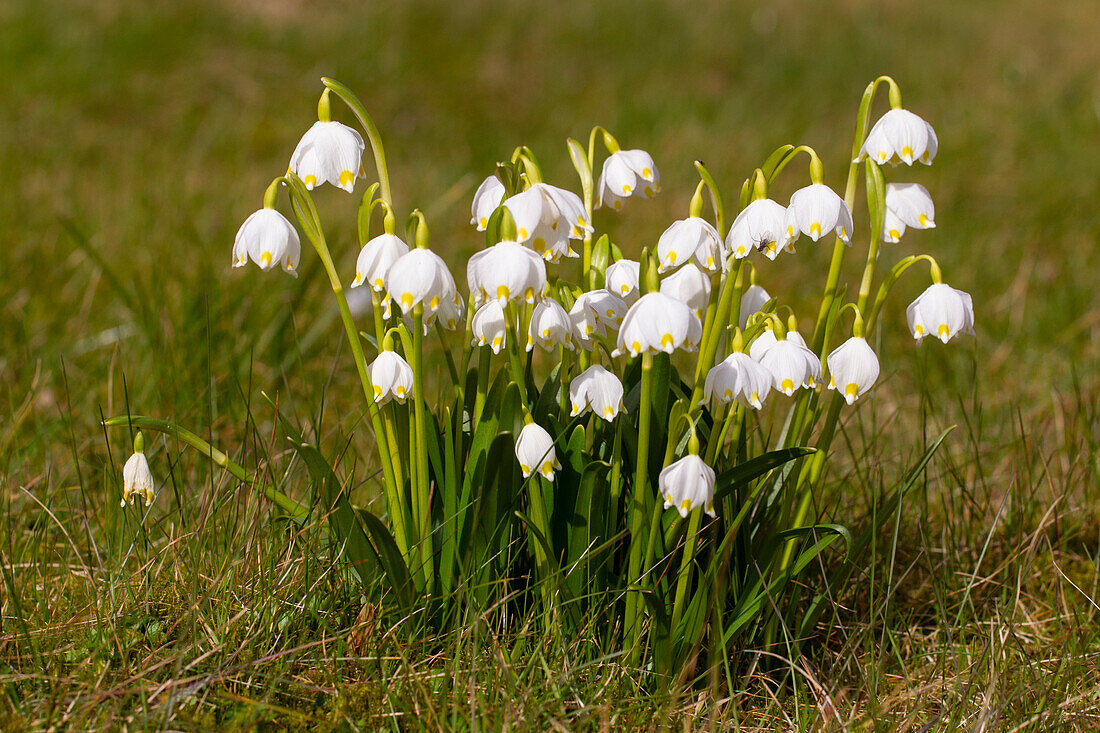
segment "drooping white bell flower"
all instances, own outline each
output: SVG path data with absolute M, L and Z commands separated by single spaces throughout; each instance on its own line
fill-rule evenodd
M 438 321 L 446 330 L 453 330 L 463 321 L 465 314 L 465 303 L 461 296 L 456 293 L 450 301 L 444 301 L 438 310 L 431 312 L 424 318 L 425 334 L 428 328 Z
M 774 260 L 780 250 L 793 251 L 792 238 L 787 232 L 787 209 L 773 200 L 764 198 L 752 201 L 736 217 L 726 239 L 726 249 L 738 259 L 745 257 L 754 248 L 764 253 L 769 259 Z
M 233 251 L 233 267 L 241 267 L 246 265 L 249 258 L 265 271 L 279 265 L 289 274 L 296 278 L 301 251 L 299 235 L 291 223 L 275 209 L 262 208 L 249 216 L 242 224 L 236 234 Z
M 759 363 L 767 351 L 778 343 L 778 341 L 773 330 L 769 329 L 759 334 L 750 345 L 749 352 L 750 357 Z M 786 339 L 804 348 L 808 348 L 807 344 L 804 339 L 798 331 L 791 330 L 786 333 Z
M 616 354 L 629 353 L 633 358 L 643 353 L 672 353 L 676 350 L 695 351 L 702 336 L 702 325 L 700 321 L 686 304 L 672 297 L 659 292 L 651 292 L 640 297 L 626 314 L 618 334 Z
M 389 269 L 396 261 L 409 252 L 409 246 L 394 234 L 383 233 L 370 240 L 363 246 L 357 259 L 356 268 L 356 275 L 350 287 L 354 288 L 368 283 L 373 291 L 380 293 L 385 292 L 385 276 Z
M 426 323 L 435 317 L 436 312 L 442 307 L 450 309 L 454 307 L 457 291 L 453 277 L 440 257 L 430 250 L 422 248 L 414 248 L 391 265 L 385 276 L 386 293 L 406 314 L 411 313 L 417 304 L 423 303 Z
M 852 337 L 835 349 L 827 356 L 826 361 L 830 374 L 829 389 L 841 389 L 846 402 L 850 405 L 872 387 L 879 375 L 880 368 L 877 356 L 863 337 Z
M 793 193 L 787 209 L 786 230 L 793 243 L 800 233 L 808 235 L 815 243 L 830 230 L 835 230 L 836 236 L 846 243 L 850 243 L 850 237 L 854 226 L 851 212 L 844 200 L 830 188 L 823 184 L 812 184 Z
M 547 480 L 554 481 L 554 469 L 561 469 L 561 465 L 557 459 L 553 440 L 546 430 L 534 423 L 528 423 L 522 429 L 515 443 L 515 453 L 521 468 L 522 476 L 526 478 L 536 471 L 544 476 Z
M 569 247 L 569 239 L 583 239 L 586 233 L 590 233 L 594 230 L 587 220 L 583 203 L 579 197 L 570 191 L 543 183 L 536 183 L 527 189 L 508 198 L 503 203 L 510 213 L 515 224 L 517 241 L 528 244 L 545 259 L 555 263 L 563 256 L 577 256 Z
M 474 337 L 473 345 L 480 346 L 490 346 L 494 354 L 498 354 L 506 344 L 508 330 L 502 306 L 497 300 L 490 300 L 483 305 L 474 313 L 471 324 L 472 333 Z
M 690 454 L 664 468 L 659 475 L 659 489 L 664 501 L 664 510 L 674 506 L 685 519 L 690 511 L 702 507 L 707 514 L 714 518 L 713 498 L 716 476 L 714 470 L 697 455 Z
M 308 190 L 326 182 L 343 189 L 349 193 L 353 191 L 355 181 L 361 170 L 361 156 L 366 147 L 362 137 L 355 129 L 336 121 L 318 121 L 302 136 L 291 157 L 290 168 L 302 181 Z
M 856 160 L 861 161 L 868 156 L 881 165 L 887 163 L 895 165 L 901 162 L 911 165 L 916 159 L 928 165 L 932 163 L 938 149 L 938 140 L 932 126 L 918 115 L 903 109 L 891 109 L 876 122 L 867 136 Z
M 794 340 L 787 338 L 778 341 L 764 352 L 758 361 L 773 375 L 773 387 L 788 396 L 792 395 L 795 390 L 801 387 L 814 388 L 821 375 L 821 364 L 817 355 L 803 345 Z
M 710 277 L 693 263 L 681 268 L 660 281 L 660 293 L 673 297 L 689 306 L 697 317 L 701 319 L 709 301 L 711 289 Z
M 922 185 L 915 183 L 888 183 L 885 187 L 885 202 L 884 223 L 882 235 L 883 241 L 896 244 L 904 233 L 907 227 L 926 229 L 935 227 L 934 219 L 935 215 L 934 204 L 928 191 Z
M 368 367 L 376 404 L 387 404 L 392 400 L 404 405 L 407 398 L 412 396 L 414 387 L 414 375 L 411 367 L 406 360 L 394 351 L 384 350 L 379 353 L 376 358 Z
M 536 344 L 546 351 L 550 351 L 556 346 L 563 346 L 571 351 L 575 350 L 574 341 L 574 327 L 569 315 L 557 301 L 551 298 L 544 298 L 535 305 L 530 319 L 526 351 L 531 352 Z
M 155 497 L 155 483 L 147 460 L 143 452 L 137 450 L 125 463 L 123 469 L 123 491 L 121 506 L 125 506 L 128 502 L 132 505 L 137 497 L 143 498 L 146 506 L 151 505 Z
M 973 334 L 974 316 L 972 298 L 968 293 L 954 288 L 944 283 L 935 283 L 930 286 L 908 306 L 906 313 L 910 331 L 918 341 L 929 335 L 935 335 L 945 344 L 955 335 L 961 332 Z
M 583 293 L 578 297 L 569 313 L 575 332 L 574 334 L 582 348 L 587 349 L 591 348 L 591 337 L 607 335 L 608 330 L 618 330 L 628 309 L 626 302 L 604 288 Z
M 762 287 L 758 285 L 751 285 L 744 293 L 741 298 L 739 316 L 739 327 L 743 330 L 746 328 L 748 320 L 753 314 L 760 312 L 771 298 L 767 291 Z
M 663 274 L 680 266 L 693 258 L 698 265 L 707 271 L 714 272 L 724 267 L 725 253 L 722 240 L 717 231 L 711 224 L 701 217 L 690 217 L 673 223 L 660 235 L 657 246 L 657 252 L 659 263 L 658 272 Z
M 621 150 L 611 154 L 605 159 L 597 185 L 598 197 L 598 208 L 609 206 L 617 210 L 621 209 L 623 199 L 635 195 L 655 196 L 660 190 L 660 180 L 659 173 L 651 156 L 642 149 Z
M 572 407 L 571 416 L 577 416 L 589 408 L 599 417 L 608 422 L 613 421 L 617 415 L 623 411 L 623 398 L 624 388 L 618 377 L 600 365 L 592 365 L 572 380 L 569 389 L 570 400 Z
M 543 295 L 547 281 L 545 262 L 538 254 L 517 242 L 502 241 L 471 256 L 467 264 L 467 277 L 469 289 L 478 306 L 491 298 L 498 300 L 503 305 L 510 301 L 524 301 L 531 304 Z
M 748 407 L 759 410 L 772 387 L 773 378 L 770 372 L 747 354 L 735 352 L 709 370 L 704 383 L 704 396 L 700 404 L 728 404 L 735 400 Z
M 502 202 L 506 191 L 504 184 L 494 175 L 490 175 L 481 183 L 475 193 L 471 209 L 471 224 L 475 225 L 478 231 L 483 231 L 487 228 L 489 220 L 494 212 Z
M 626 259 L 621 259 L 608 266 L 605 272 L 605 279 L 606 289 L 622 298 L 628 305 L 633 304 L 640 295 L 639 281 L 640 277 L 640 262 Z

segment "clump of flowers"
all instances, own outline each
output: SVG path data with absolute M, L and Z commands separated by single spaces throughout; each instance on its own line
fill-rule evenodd
M 397 235 L 397 216 L 378 130 L 358 99 L 340 83 L 325 78 L 316 122 L 295 148 L 288 171 L 269 185 L 261 209 L 244 220 L 233 248 L 233 266 L 281 267 L 297 277 L 301 232 L 319 258 L 338 302 L 382 476 L 371 485 L 385 500 L 385 513 L 358 518 L 346 493 L 313 492 L 331 503 L 316 506 L 265 488 L 268 497 L 302 521 L 321 510 L 359 577 L 384 576 L 398 606 L 464 604 L 485 610 L 506 599 L 529 598 L 546 626 L 580 634 L 591 614 L 603 614 L 609 640 L 635 661 L 650 654 L 657 671 L 669 671 L 704 647 L 715 659 L 736 639 L 767 645 L 784 629 L 798 637 L 815 618 L 796 577 L 848 531 L 810 514 L 842 409 L 868 399 L 881 373 L 872 338 L 893 285 L 913 264 L 927 262 L 932 283 L 904 314 L 915 340 L 931 335 L 946 343 L 975 325 L 971 296 L 944 283 L 938 263 L 928 254 L 904 256 L 890 271 L 879 272 L 880 246 L 935 226 L 932 197 L 920 183 L 885 181 L 894 169 L 933 161 L 938 143 L 930 124 L 902 107 L 900 89 L 885 76 L 868 85 L 861 103 L 843 197 L 825 179 L 825 166 L 811 146 L 782 145 L 749 173 L 731 202 L 703 164 L 687 212 L 651 237 L 654 249 L 613 241 L 614 219 L 660 192 L 660 173 L 650 153 L 623 149 L 609 132 L 596 126 L 586 142 L 566 141 L 579 181 L 547 183 L 535 154 L 523 145 L 487 175 L 472 197 L 471 224 L 486 245 L 467 262 L 464 291 L 431 246 L 426 219 L 417 209 L 408 214 L 405 239 Z M 311 191 L 327 183 L 354 195 L 369 142 L 379 180 L 362 192 L 357 213 L 360 251 L 353 273 L 337 269 Z M 832 257 L 815 311 L 805 313 L 761 287 L 777 257 L 793 265 L 797 245 L 832 239 Z M 195 435 L 164 421 L 130 417 L 108 420 L 172 432 L 242 478 L 246 472 Z M 361 334 L 344 299 L 343 282 L 371 291 L 373 334 Z M 426 337 L 438 339 L 431 353 L 445 360 L 451 385 L 425 381 Z M 851 291 L 840 280 L 842 261 L 857 254 L 865 259 L 862 279 Z M 303 452 L 314 482 L 329 487 L 338 470 Z M 332 96 L 345 102 L 365 134 L 332 119 Z M 127 464 L 127 494 L 149 496 L 140 466 Z M 871 128 L 868 115 L 881 86 L 889 90 L 890 109 Z M 791 171 L 795 190 L 786 205 L 772 197 L 777 180 Z M 856 223 L 852 213 L 861 180 L 865 180 L 869 221 Z M 526 555 L 507 549 L 514 536 L 526 537 Z M 298 227 L 276 209 L 283 193 Z M 793 162 L 809 163 L 801 179 Z

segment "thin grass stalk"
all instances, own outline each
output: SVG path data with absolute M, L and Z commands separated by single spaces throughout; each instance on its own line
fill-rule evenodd
M 416 474 L 417 483 L 414 487 L 414 500 L 419 510 L 419 525 L 418 523 L 422 570 L 426 590 L 433 588 L 434 564 L 433 542 L 431 532 L 430 490 L 427 443 L 427 419 L 425 411 L 425 385 L 423 377 L 423 306 L 419 304 L 413 309 L 412 358 L 411 366 L 414 376 L 414 406 L 415 452 L 413 459 L 417 467 Z
M 652 404 L 651 400 L 653 355 L 647 352 L 642 355 L 636 471 L 631 499 L 630 539 L 627 583 L 633 584 L 638 582 L 642 557 L 641 535 L 648 487 L 648 460 Z M 639 649 L 639 643 L 642 620 L 641 599 L 636 592 L 627 592 L 627 615 L 631 651 L 630 660 L 636 660 Z

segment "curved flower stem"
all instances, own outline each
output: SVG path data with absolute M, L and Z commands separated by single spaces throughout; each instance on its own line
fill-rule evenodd
M 649 352 L 642 354 L 636 471 L 630 499 L 631 508 L 628 583 L 633 584 L 638 582 L 642 557 L 642 528 L 648 496 L 648 469 L 650 426 L 652 407 L 652 379 L 653 355 Z M 642 622 L 641 600 L 636 592 L 627 592 L 627 620 L 632 651 L 631 658 L 636 657 Z
M 870 311 L 865 319 L 865 332 L 868 338 L 872 331 L 879 313 L 890 291 L 904 272 L 918 262 L 923 260 L 929 262 L 933 282 L 941 282 L 941 277 L 939 265 L 931 255 L 922 254 L 905 257 L 895 265 L 880 286 L 878 293 Z
M 383 318 L 381 298 L 380 294 L 371 288 L 372 312 L 373 322 L 375 331 L 377 349 L 381 350 L 386 330 Z
M 414 376 L 414 395 L 415 453 L 413 459 L 416 463 L 416 485 L 414 489 L 414 498 L 419 510 L 419 526 L 420 554 L 425 587 L 430 592 L 433 587 L 434 565 L 433 541 L 431 530 L 430 488 L 428 462 L 427 439 L 428 424 L 425 409 L 425 385 L 423 377 L 423 306 L 419 304 L 414 307 L 411 358 L 411 366 Z
M 508 333 L 506 348 L 513 381 L 518 387 L 521 399 L 524 404 L 528 404 L 526 385 L 523 368 L 519 353 L 517 322 L 518 320 L 515 316 L 515 307 L 510 302 L 504 309 L 505 322 Z
M 743 275 L 746 259 L 739 259 L 736 270 L 729 273 L 722 281 L 721 292 L 713 318 L 708 317 L 708 321 L 704 326 L 699 358 L 696 366 L 693 390 L 689 409 L 694 409 L 702 397 L 705 375 L 713 364 L 725 325 L 730 320 L 739 321 L 740 297 L 743 286 Z
M 671 633 L 675 635 L 681 621 L 684 601 L 694 568 L 694 559 L 703 511 L 702 507 L 692 510 L 689 521 L 685 548 L 682 556 L 671 620 Z
M 479 347 L 477 389 L 472 418 L 472 428 L 475 433 L 482 416 L 489 384 L 490 360 L 491 349 L 488 345 Z
M 345 102 L 355 115 L 366 133 L 372 149 L 381 188 L 381 198 L 392 207 L 392 199 L 385 153 L 378 128 L 360 100 L 349 88 L 334 79 L 322 77 L 321 81 L 329 89 L 336 94 Z

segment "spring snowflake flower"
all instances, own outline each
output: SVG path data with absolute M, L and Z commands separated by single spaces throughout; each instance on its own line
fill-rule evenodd
M 696 265 L 692 264 L 682 268 L 660 281 L 660 293 L 673 297 L 689 306 L 697 317 L 701 319 L 709 301 L 711 289 L 710 277 Z
M 494 175 L 489 175 L 480 185 L 475 193 L 471 209 L 471 224 L 476 226 L 478 231 L 483 231 L 487 228 L 489 219 L 503 201 L 506 190 L 502 182 Z
M 926 229 L 935 227 L 934 219 L 935 215 L 934 204 L 926 188 L 916 183 L 888 183 L 885 187 L 885 203 L 884 222 L 882 240 L 889 243 L 897 243 L 908 227 Z
M 764 354 L 770 349 L 778 343 L 778 341 L 773 330 L 769 329 L 759 334 L 749 347 L 749 354 L 751 358 L 758 362 L 762 359 Z M 791 330 L 787 332 L 786 339 L 804 348 L 808 348 L 807 344 L 799 332 Z
M 508 330 L 502 306 L 497 300 L 485 302 L 473 315 L 471 326 L 472 333 L 474 337 L 473 345 L 480 346 L 491 346 L 494 354 L 498 354 L 506 343 Z
M 440 308 L 445 308 L 445 314 L 452 315 L 456 300 L 461 308 L 461 301 L 457 296 L 457 290 L 453 277 L 440 257 L 428 249 L 414 248 L 391 265 L 385 276 L 386 296 L 396 302 L 404 313 L 409 314 L 417 304 L 424 304 L 425 322 L 434 321 Z
M 935 335 L 945 344 L 955 335 L 961 332 L 973 335 L 974 315 L 972 299 L 968 293 L 955 289 L 944 283 L 935 283 L 930 286 L 908 306 L 906 313 L 909 328 L 918 342 L 928 335 Z
M 138 450 L 125 463 L 123 469 L 123 491 L 121 506 L 125 506 L 128 501 L 132 505 L 137 497 L 143 498 L 146 506 L 151 505 L 155 497 L 154 480 L 147 459 L 142 451 Z
M 604 161 L 602 171 L 597 183 L 598 197 L 597 207 L 610 206 L 617 210 L 621 209 L 623 199 L 635 195 L 643 194 L 648 197 L 654 197 L 660 190 L 660 182 L 659 173 L 650 155 L 641 149 L 621 150 L 613 153 Z
M 744 293 L 741 298 L 740 306 L 739 327 L 743 330 L 746 328 L 748 320 L 753 314 L 760 312 L 771 298 L 767 291 L 762 287 L 758 285 L 751 285 Z
M 534 423 L 528 423 L 522 429 L 515 443 L 515 454 L 520 465 L 523 477 L 526 478 L 536 471 L 544 476 L 547 480 L 554 481 L 554 469 L 562 469 L 561 465 L 557 459 L 553 440 L 546 430 Z
M 770 260 L 774 260 L 781 250 L 793 251 L 792 238 L 787 229 L 787 209 L 780 204 L 770 199 L 758 199 L 748 204 L 736 217 L 726 239 L 726 250 L 730 252 L 738 259 L 745 257 L 754 248 L 764 253 Z
M 376 404 L 386 404 L 393 400 L 402 404 L 413 394 L 414 382 L 413 372 L 407 361 L 394 351 L 385 350 L 380 352 L 376 358 L 368 367 Z
M 604 288 L 583 293 L 578 297 L 569 313 L 577 337 L 582 348 L 590 348 L 592 336 L 605 336 L 609 330 L 619 330 L 628 308 L 624 301 Z
M 854 227 L 851 212 L 844 200 L 825 184 L 812 184 L 795 192 L 792 196 L 787 210 L 786 231 L 792 242 L 800 233 L 808 235 L 815 243 L 829 230 L 835 230 L 836 236 L 846 243 L 850 243 L 850 237 Z
M 613 421 L 618 414 L 623 411 L 623 386 L 620 380 L 611 372 L 599 365 L 592 365 L 570 382 L 569 392 L 572 408 L 571 417 L 579 415 L 590 408 L 596 415 L 608 422 Z
M 691 217 L 674 222 L 662 233 L 657 243 L 658 272 L 662 274 L 676 268 L 693 258 L 700 267 L 710 272 L 714 272 L 723 267 L 726 253 L 720 236 L 715 228 L 708 222 L 700 217 Z
M 704 396 L 700 404 L 728 404 L 735 400 L 748 407 L 759 410 L 772 387 L 773 378 L 771 373 L 748 355 L 740 352 L 735 352 L 709 370 L 704 381 Z
M 553 263 L 560 261 L 561 257 L 576 257 L 569 244 L 570 239 L 583 239 L 586 233 L 593 233 L 593 228 L 586 218 L 584 206 L 579 196 L 569 191 L 543 183 L 536 183 L 529 188 L 505 200 L 503 204 L 511 214 L 516 227 L 517 241 L 528 244 L 545 259 Z
M 544 298 L 535 305 L 530 320 L 526 351 L 531 352 L 536 344 L 546 351 L 550 351 L 556 346 L 562 346 L 570 350 L 576 350 L 573 341 L 574 327 L 569 315 L 557 301 L 551 298 Z
M 785 339 L 779 340 L 762 354 L 759 359 L 760 364 L 772 374 L 774 388 L 788 396 L 792 395 L 796 389 L 802 387 L 810 389 L 815 388 L 821 375 L 821 363 L 816 354 L 805 346 L 801 339 L 793 340 L 789 336 Z
M 690 454 L 664 468 L 659 475 L 659 488 L 664 500 L 664 510 L 674 506 L 685 519 L 691 510 L 701 507 L 709 516 L 714 517 L 713 499 L 716 476 L 714 470 L 698 456 Z
M 465 303 L 457 292 L 450 301 L 444 301 L 437 311 L 427 313 L 424 320 L 424 333 L 427 334 L 429 328 L 437 322 L 448 330 L 454 330 L 465 317 Z
M 362 136 L 352 128 L 335 121 L 318 121 L 304 134 L 293 152 L 289 167 L 302 181 L 308 190 L 326 182 L 343 189 L 349 193 L 353 191 L 355 179 L 361 174 L 361 158 L 365 145 Z
M 475 304 L 479 306 L 489 298 L 495 298 L 503 305 L 511 301 L 524 301 L 531 305 L 544 294 L 547 282 L 545 261 L 532 250 L 516 242 L 503 241 L 473 255 L 467 262 L 467 277 L 469 289 L 475 300 Z
M 644 295 L 629 309 L 619 330 L 615 355 L 628 352 L 633 358 L 643 353 L 672 353 L 676 350 L 695 351 L 702 336 L 702 326 L 700 321 L 686 304 L 672 297 L 659 292 L 652 292 Z
M 640 276 L 640 263 L 629 259 L 621 259 L 608 266 L 605 273 L 606 289 L 618 295 L 629 305 L 634 303 L 638 298 L 640 294 L 639 280 Z
M 269 270 L 280 264 L 286 272 L 296 278 L 301 251 L 300 240 L 297 232 L 291 223 L 275 209 L 263 208 L 251 214 L 242 224 L 236 235 L 233 250 L 233 267 L 241 267 L 247 264 L 249 257 L 263 270 Z
M 878 377 L 880 370 L 878 358 L 863 337 L 851 337 L 828 355 L 826 361 L 830 374 L 829 389 L 838 389 L 838 384 L 843 386 L 842 393 L 848 405 L 852 404 L 872 387 Z
M 396 235 L 385 233 L 371 239 L 363 246 L 357 259 L 356 268 L 356 275 L 350 287 L 354 288 L 368 283 L 374 292 L 381 293 L 385 291 L 385 277 L 389 269 L 396 261 L 409 252 L 409 246 Z
M 887 112 L 875 123 L 864 142 L 856 161 L 869 157 L 881 165 L 887 163 L 895 165 L 902 162 L 910 166 L 916 159 L 927 165 L 931 164 L 938 150 L 938 141 L 932 126 L 918 115 L 903 109 L 892 109 Z

